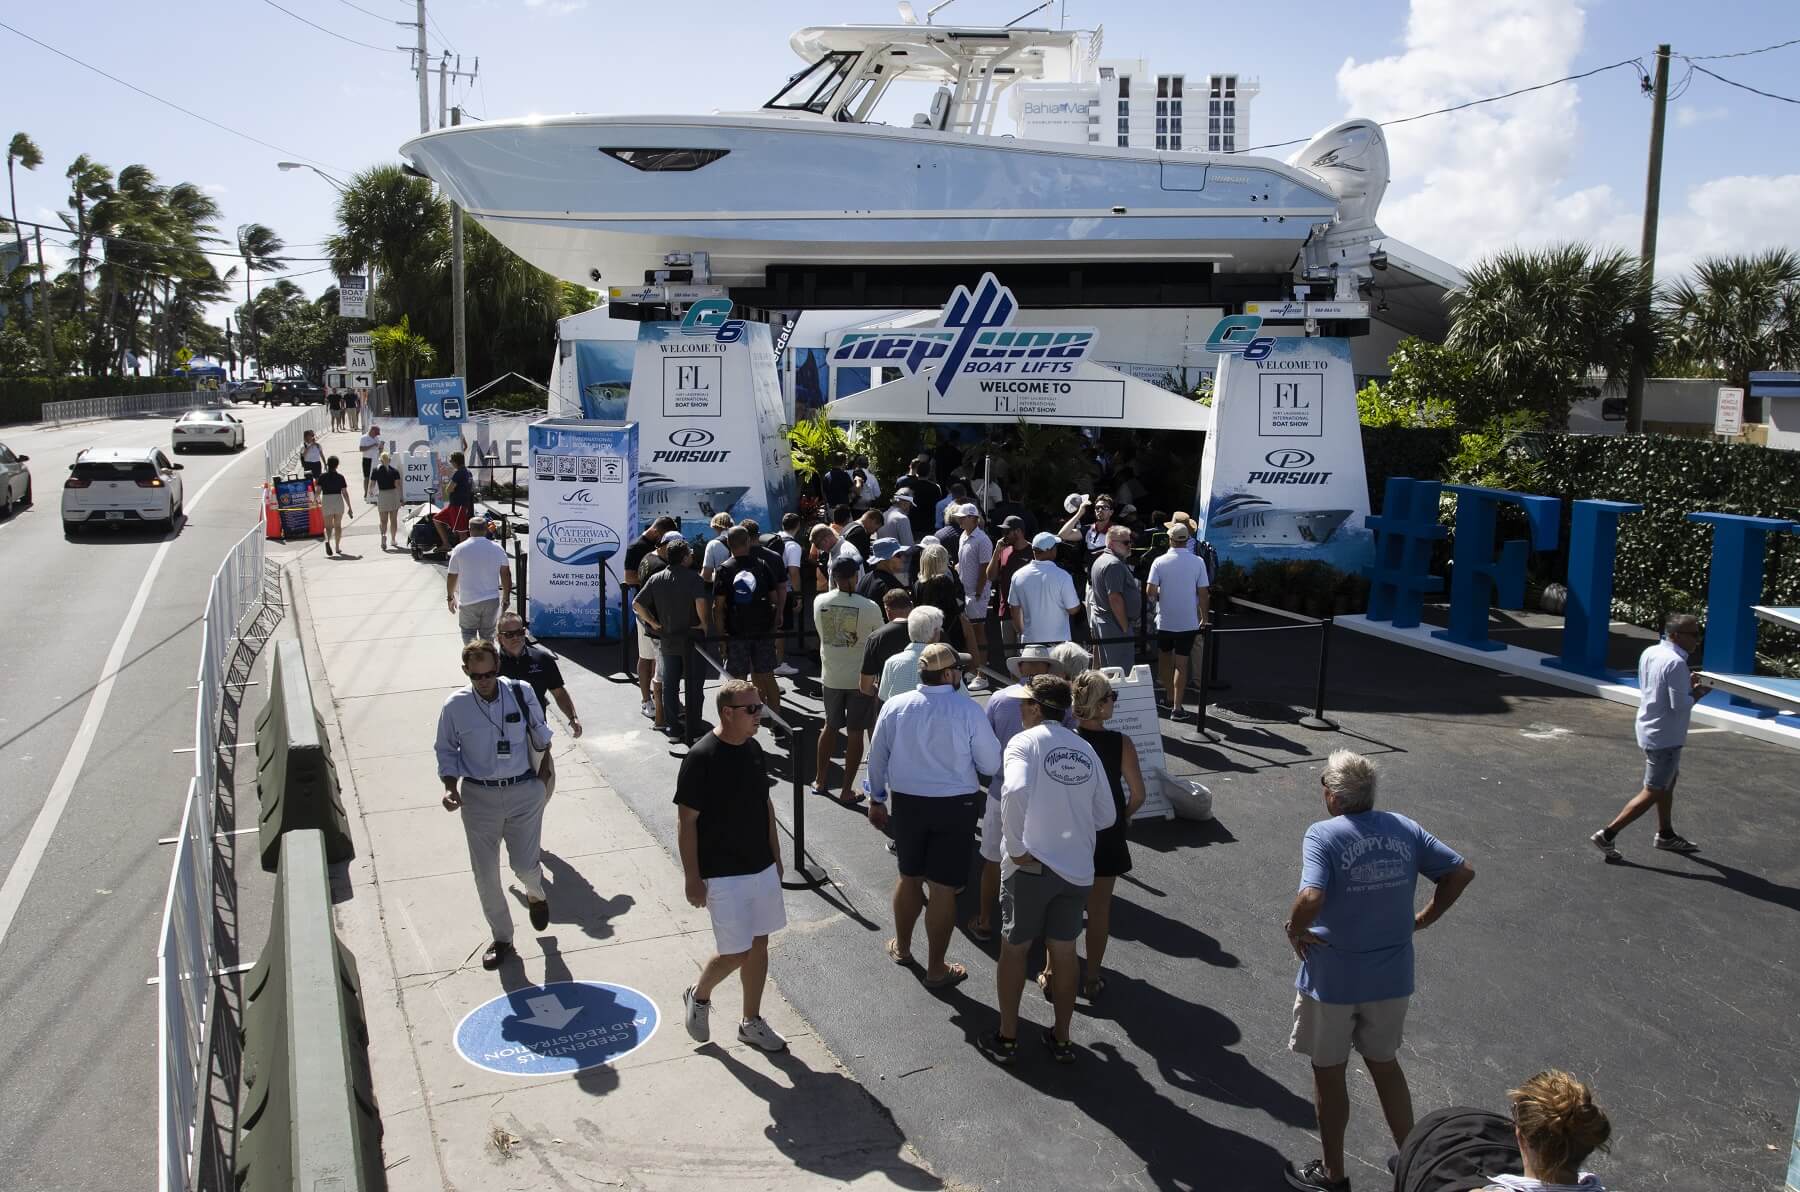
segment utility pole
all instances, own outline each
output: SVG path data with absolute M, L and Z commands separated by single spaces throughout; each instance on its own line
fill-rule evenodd
M 1669 67 L 1671 48 L 1667 43 L 1657 47 L 1653 89 L 1653 110 L 1649 147 L 1640 257 L 1643 284 L 1634 321 L 1633 353 L 1628 377 L 1626 423 L 1626 434 L 1641 434 L 1643 430 L 1643 399 L 1645 382 L 1651 362 L 1651 290 L 1654 283 Z
M 467 378 L 467 350 L 465 296 L 465 276 L 463 211 L 459 204 L 453 202 L 451 206 L 452 236 L 453 338 L 453 375 Z M 451 111 L 451 126 L 459 126 L 461 119 L 460 106 Z
M 54 370 L 56 366 L 53 332 L 53 315 L 50 291 L 47 284 L 42 242 L 42 227 L 35 229 L 36 248 L 38 261 L 39 288 L 36 316 L 42 329 L 44 352 L 48 368 Z
M 419 86 L 419 112 L 421 133 L 430 131 L 430 118 L 428 84 L 429 65 L 427 39 L 427 21 L 425 0 L 416 0 L 417 67 Z

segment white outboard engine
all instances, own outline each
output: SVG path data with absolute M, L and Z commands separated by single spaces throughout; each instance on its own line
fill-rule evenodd
M 1332 282 L 1336 301 L 1355 301 L 1374 270 L 1385 268 L 1386 256 L 1375 246 L 1384 237 L 1374 218 L 1389 181 L 1389 158 L 1385 138 L 1379 125 L 1370 119 L 1352 119 L 1323 131 L 1287 162 L 1323 180 L 1338 199 L 1338 214 L 1331 223 L 1317 225 L 1303 252 L 1303 273 L 1308 282 Z

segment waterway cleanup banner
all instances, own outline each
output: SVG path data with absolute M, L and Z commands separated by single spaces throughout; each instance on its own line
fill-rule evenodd
M 529 426 L 532 481 L 530 524 L 531 558 L 527 584 L 529 621 L 535 636 L 584 638 L 617 637 L 623 626 L 621 551 L 623 543 L 636 535 L 638 427 L 633 424 L 602 426 L 578 420 L 545 419 Z M 603 608 L 601 575 L 605 575 Z

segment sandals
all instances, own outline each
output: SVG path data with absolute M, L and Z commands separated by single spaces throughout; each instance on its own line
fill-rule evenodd
M 1004 1066 L 1011 1065 L 1017 1058 L 1018 1043 L 1016 1038 L 1007 1038 L 996 1033 L 989 1035 L 981 1035 L 977 1042 L 978 1048 L 994 1063 Z
M 991 926 L 981 925 L 979 921 L 972 919 L 965 925 L 965 929 L 972 938 L 980 942 L 990 942 L 994 936 Z
M 1106 985 L 1105 976 L 1096 976 L 1084 981 L 1081 988 L 1081 995 L 1091 1002 L 1097 1001 L 1104 992 Z
M 1073 1064 L 1076 1058 L 1072 1042 L 1064 1042 L 1057 1039 L 1052 1028 L 1047 1027 L 1042 1030 L 1041 1039 L 1052 1060 L 1060 1064 Z
M 924 983 L 929 989 L 947 989 L 959 984 L 969 976 L 968 972 L 965 966 L 955 962 L 951 962 L 946 965 L 946 973 L 938 978 L 926 977 Z
M 891 961 L 904 967 L 911 967 L 917 964 L 909 952 L 903 952 L 900 948 L 897 939 L 891 938 L 886 942 L 886 951 Z

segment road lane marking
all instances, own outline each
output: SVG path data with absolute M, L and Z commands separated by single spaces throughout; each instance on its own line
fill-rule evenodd
M 0 889 L 0 948 L 4 945 L 25 894 L 68 803 L 97 733 L 124 657 L 163 562 L 178 538 L 170 537 L 160 545 L 138 589 L 104 663 L 101 677 L 94 689 L 74 739 L 46 799 Z M 246 450 L 207 480 L 193 497 L 193 506 L 198 506 L 215 483 L 224 478 L 234 465 L 252 454 Z

